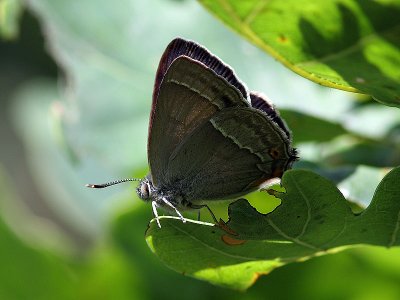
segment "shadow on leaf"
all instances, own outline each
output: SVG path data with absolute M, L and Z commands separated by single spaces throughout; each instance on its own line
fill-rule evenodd
M 399 18 L 396 17 L 390 18 L 394 15 L 399 16 L 400 12 L 399 8 L 395 6 L 381 6 L 375 2 L 365 1 L 362 2 L 358 1 L 359 7 L 364 10 L 369 22 L 376 32 L 367 36 L 362 35 L 359 22 L 352 9 L 342 4 L 337 5 L 341 15 L 342 31 L 336 35 L 330 38 L 323 36 L 315 25 L 303 17 L 299 23 L 300 29 L 304 38 L 306 50 L 313 56 L 316 61 L 327 65 L 345 79 L 348 83 L 364 93 L 372 95 L 376 100 L 390 106 L 400 106 L 400 82 L 393 79 L 394 74 L 399 74 L 395 66 L 400 64 L 398 52 L 400 47 L 400 41 L 398 37 L 400 34 Z M 383 58 L 386 72 L 389 68 L 390 76 L 382 72 L 374 63 Z M 372 39 L 379 40 L 379 45 L 368 45 L 368 41 Z M 389 21 L 382 22 L 383 17 Z M 392 60 L 392 64 L 387 63 Z
M 231 204 L 229 208 L 230 219 L 225 226 L 215 226 L 203 225 L 193 222 L 182 223 L 179 219 L 171 217 L 161 219 L 162 227 L 161 231 L 152 221 L 145 236 L 151 249 L 162 261 L 175 270 L 212 283 L 238 289 L 244 289 L 250 286 L 258 275 L 268 273 L 275 268 L 294 261 L 301 261 L 317 255 L 326 254 L 357 245 L 365 244 L 389 247 L 400 245 L 400 171 L 400 167 L 388 173 L 380 183 L 369 207 L 359 214 L 354 214 L 346 200 L 333 183 L 314 173 L 304 170 L 292 170 L 285 173 L 281 182 L 287 193 L 275 193 L 283 202 L 270 214 L 260 214 L 243 198 Z M 225 238 L 230 234 L 230 239 Z

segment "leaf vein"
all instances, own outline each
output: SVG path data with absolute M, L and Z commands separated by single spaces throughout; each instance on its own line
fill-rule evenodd
M 361 38 L 354 44 L 347 48 L 325 56 L 318 59 L 311 60 L 295 63 L 289 60 L 288 57 L 283 56 L 278 50 L 272 47 L 259 37 L 253 30 L 250 25 L 255 16 L 251 15 L 255 13 L 252 12 L 242 21 L 227 0 L 218 0 L 219 3 L 228 15 L 239 28 L 235 29 L 242 34 L 259 47 L 271 55 L 287 67 L 302 76 L 320 84 L 325 85 L 330 84 L 334 87 L 343 90 L 353 92 L 359 92 L 359 90 L 351 85 L 330 79 L 318 74 L 308 71 L 305 66 L 323 62 L 327 62 L 335 58 L 339 58 L 341 56 L 346 55 L 360 48 L 360 46 L 368 40 L 397 30 L 400 25 L 397 25 L 379 33 L 374 32 Z M 260 9 L 254 10 L 258 13 L 261 11 Z M 231 26 L 227 21 L 226 24 Z M 260 4 L 255 5 L 259 6 Z
M 267 220 L 270 226 L 280 235 L 288 240 L 292 241 L 297 244 L 314 250 L 323 251 L 323 249 L 322 249 L 310 244 L 303 241 L 302 241 L 296 237 L 292 237 L 283 232 L 269 217 Z
M 293 180 L 293 182 L 296 188 L 306 204 L 307 208 L 307 218 L 300 233 L 296 238 L 297 239 L 301 238 L 303 236 L 307 229 L 309 223 L 311 219 L 311 207 L 307 197 L 299 186 L 296 180 Z
M 169 225 L 173 227 L 177 230 L 188 236 L 190 238 L 201 244 L 206 247 L 218 253 L 229 257 L 246 261 L 251 260 L 261 260 L 264 258 L 258 257 L 248 257 L 236 255 L 233 255 L 226 252 L 220 250 L 210 245 L 188 233 L 188 232 L 183 230 L 179 227 L 173 224 L 171 224 Z
M 368 43 L 372 40 L 379 38 L 379 36 L 385 35 L 400 28 L 400 24 L 390 28 L 380 33 L 375 32 L 365 36 L 359 38 L 357 42 L 350 46 L 334 53 L 326 55 L 326 56 L 294 64 L 295 66 L 300 67 L 321 63 L 325 63 L 342 57 L 346 56 L 359 50 Z
M 321 245 L 319 246 L 324 249 L 331 248 L 336 247 L 334 246 L 328 246 L 328 245 L 333 243 L 333 242 L 339 238 L 340 238 L 347 228 L 347 226 L 348 218 L 346 217 L 342 228 L 335 236 Z
M 247 25 L 250 25 L 255 18 L 262 12 L 265 7 L 269 2 L 269 1 L 264 0 L 260 0 L 254 7 L 250 13 L 243 19 L 243 23 Z

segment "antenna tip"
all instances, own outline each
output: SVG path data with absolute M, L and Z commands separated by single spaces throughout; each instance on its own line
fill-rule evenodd
M 86 184 L 85 187 L 91 188 L 95 188 L 95 185 L 93 184 Z

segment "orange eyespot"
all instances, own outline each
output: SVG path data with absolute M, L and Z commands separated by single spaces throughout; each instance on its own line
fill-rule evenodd
M 278 159 L 280 154 L 278 150 L 279 149 L 273 148 L 272 147 L 269 151 L 269 155 L 274 159 Z

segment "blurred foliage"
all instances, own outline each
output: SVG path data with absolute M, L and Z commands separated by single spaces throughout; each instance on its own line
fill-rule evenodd
M 0 293 L 0 299 L 72 299 L 76 286 L 73 274 L 70 272 L 69 267 L 61 256 L 50 252 L 38 247 L 29 245 L 12 231 L 8 227 L 0 217 L 0 220 Z M 16 201 L 16 196 L 9 186 L 9 181 L 0 167 L 0 207 L 3 214 L 7 211 L 7 203 L 10 201 Z M 25 225 L 32 226 L 32 224 L 26 224 Z M 18 222 L 22 222 L 21 218 Z
M 348 91 L 359 92 L 371 95 L 378 101 L 391 106 L 400 106 L 400 72 L 397 66 L 400 65 L 400 0 L 383 1 L 341 0 L 318 2 L 312 0 L 268 1 L 251 0 L 247 1 L 225 0 L 218 1 L 200 0 L 203 5 L 230 27 L 276 58 L 289 68 L 300 75 L 320 84 Z
M 6 40 L 11 40 L 17 38 L 18 34 L 19 25 L 19 21 L 22 10 L 22 5 L 20 0 L 0 0 L 0 37 Z
M 283 119 L 287 121 L 289 128 L 291 128 L 293 136 L 293 142 L 298 143 L 310 141 L 320 142 L 324 142 L 329 141 L 333 139 L 338 136 L 345 134 L 346 130 L 339 124 L 335 123 L 310 115 L 296 111 L 284 109 L 280 110 L 280 114 Z M 323 131 L 318 130 L 318 128 L 323 128 Z
M 146 152 L 147 126 L 154 75 L 160 55 L 168 42 L 175 36 L 182 36 L 198 41 L 231 65 L 251 89 L 267 92 L 291 128 L 302 159 L 294 167 L 308 168 L 335 182 L 357 212 L 368 206 L 377 185 L 390 168 L 400 164 L 400 117 L 397 110 L 364 100 L 355 100 L 351 94 L 318 87 L 289 72 L 273 60 L 228 31 L 192 1 L 151 0 L 147 1 L 123 0 L 118 3 L 94 0 L 75 2 L 67 1 L 31 0 L 26 7 L 40 22 L 47 50 L 60 68 L 56 82 L 54 64 L 42 51 L 43 42 L 31 14 L 23 14 L 17 41 L 0 47 L 0 74 L 1 100 L 4 107 L 0 112 L 0 159 L 10 176 L 0 176 L 0 264 L 0 299 L 205 299 L 264 299 L 400 299 L 400 253 L 398 248 L 361 247 L 332 255 L 326 255 L 303 262 L 286 265 L 261 278 L 244 294 L 201 282 L 168 269 L 149 250 L 145 242 L 146 223 L 151 219 L 151 209 L 134 197 L 134 185 L 120 186 L 104 191 L 84 190 L 84 183 L 129 176 L 141 177 L 146 174 Z M 312 48 L 301 42 L 301 49 L 311 61 L 309 75 L 325 70 L 349 87 L 371 94 L 388 104 L 392 84 L 386 87 L 387 79 L 395 80 L 398 38 L 389 25 L 389 35 L 371 25 L 397 22 L 397 18 L 378 19 L 370 23 L 360 1 L 325 2 L 324 26 L 310 27 L 318 18 L 318 4 L 303 5 L 306 1 L 296 4 L 293 13 L 310 23 L 295 30 L 307 29 L 309 43 L 317 41 L 324 46 Z M 333 59 L 331 64 L 320 64 L 320 54 L 329 55 L 330 46 L 343 47 L 354 45 L 341 28 L 342 20 L 347 24 L 357 24 L 350 33 L 350 37 L 372 33 L 372 37 L 354 49 L 357 60 L 344 54 L 343 61 Z M 262 192 L 246 197 L 258 211 L 265 214 L 280 204 L 279 200 Z M 198 261 L 206 254 L 204 248 L 190 248 L 176 252 L 174 260 L 182 264 Z M 244 6 L 250 11 L 268 14 L 268 10 L 253 7 L 253 2 L 215 1 L 213 5 L 228 8 Z M 281 19 L 273 19 L 272 30 L 283 24 L 289 29 L 298 19 L 285 15 L 282 4 Z M 216 203 L 212 208 L 217 216 L 227 220 L 227 203 Z M 368 2 L 367 8 L 380 7 L 386 9 L 395 2 L 391 0 Z M 167 239 L 168 225 L 158 232 L 171 247 L 184 239 Z M 221 273 L 206 269 L 203 274 L 212 275 L 216 283 Z M 282 262 L 278 260 L 262 266 L 260 273 Z M 252 211 L 237 204 L 235 214 Z M 163 222 L 176 224 L 180 229 L 183 224 L 164 217 Z M 357 69 L 365 60 L 363 54 L 368 55 L 369 66 Z M 377 85 L 359 81 L 372 77 Z M 18 15 L 9 10 L 6 15 L 18 20 Z M 356 81 L 352 76 L 360 70 L 364 72 Z M 18 2 L 3 0 L 1 7 Z M 210 221 L 210 216 L 203 212 L 202 221 Z M 257 22 L 269 22 L 252 14 Z M 354 65 L 348 73 L 343 73 L 347 65 Z M 27 214 L 40 218 L 34 222 Z M 21 11 L 22 6 L 15 6 L 15 12 Z M 388 41 L 393 41 L 392 48 L 388 50 Z M 371 229 L 381 227 L 371 222 Z M 394 58 L 388 68 L 386 60 Z M 15 195 L 9 191 L 16 186 Z

